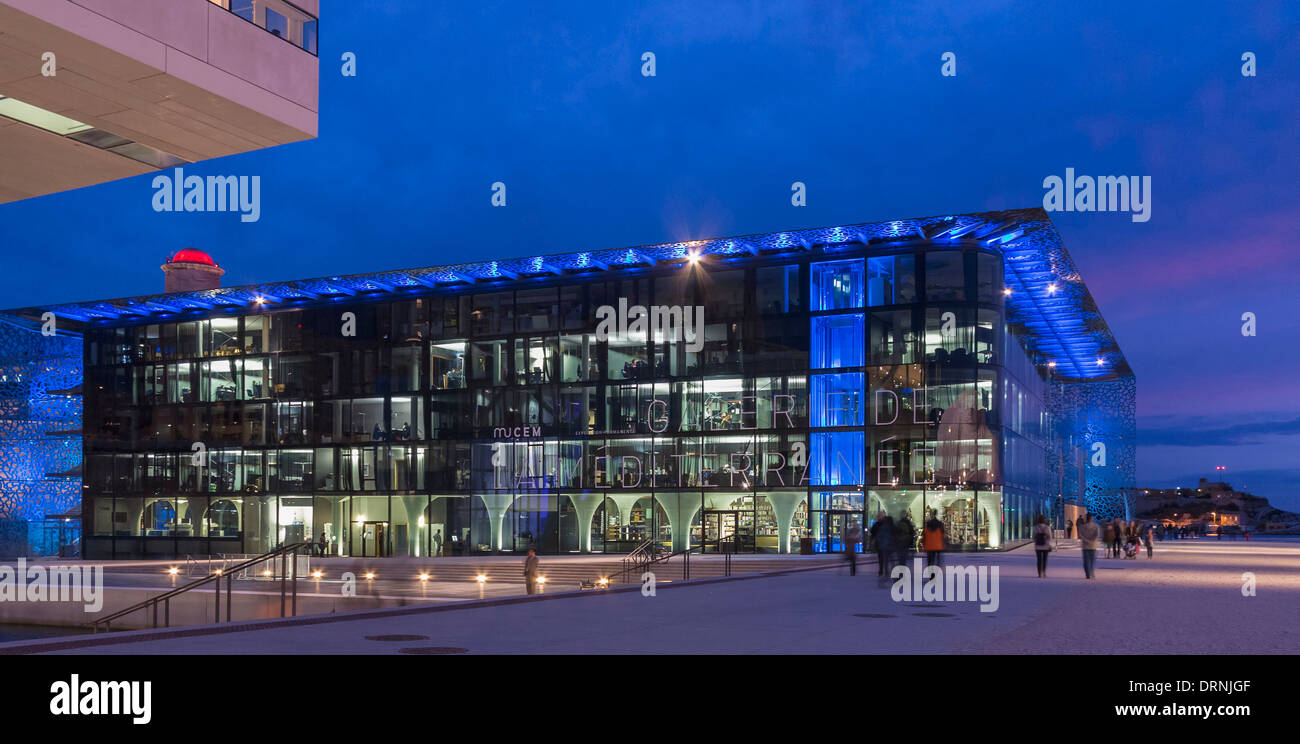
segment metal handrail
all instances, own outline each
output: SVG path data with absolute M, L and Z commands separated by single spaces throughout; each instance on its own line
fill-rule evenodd
M 633 568 L 643 564 L 649 557 L 649 549 L 657 542 L 652 539 L 647 539 L 635 547 L 631 552 L 624 556 L 622 560 L 621 581 L 626 583 L 627 577 Z
M 653 557 L 641 564 L 641 569 L 648 569 L 656 565 L 662 564 L 666 565 L 672 558 L 682 556 L 682 572 L 681 581 L 690 579 L 689 560 L 691 553 L 698 551 L 703 555 L 703 551 L 711 545 L 720 546 L 723 540 L 719 539 L 711 542 L 707 541 L 692 547 L 664 555 Z M 732 573 L 732 553 L 724 553 L 724 576 L 730 577 Z
M 296 560 L 292 562 L 292 573 L 285 570 L 288 554 L 294 554 L 311 544 L 307 542 L 300 542 L 279 547 L 267 553 L 244 561 L 228 568 L 222 568 L 208 576 L 142 601 L 104 617 L 96 619 L 86 624 L 98 633 L 102 627 L 111 631 L 111 622 L 126 615 L 151 607 L 153 611 L 153 628 L 159 627 L 158 608 L 161 603 L 164 608 L 163 627 L 170 627 L 170 600 L 174 597 L 215 581 L 215 622 L 221 622 L 221 579 L 226 578 L 226 622 L 231 622 L 232 616 L 233 579 L 236 572 L 276 558 L 281 558 L 281 617 L 285 617 L 286 599 L 289 592 L 288 582 L 292 581 L 291 603 L 292 615 L 296 616 L 297 598 L 297 583 Z

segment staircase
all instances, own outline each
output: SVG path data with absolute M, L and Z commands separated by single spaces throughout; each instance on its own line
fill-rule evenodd
M 352 572 L 359 580 L 372 571 L 376 580 L 389 581 L 418 580 L 421 574 L 427 574 L 430 581 L 475 582 L 481 574 L 489 584 L 524 584 L 522 556 L 483 556 L 475 557 L 412 558 L 404 557 L 374 558 L 301 558 L 310 564 L 300 569 L 299 580 L 310 584 L 313 572 L 320 571 L 325 580 L 338 580 L 344 572 Z M 584 582 L 597 582 L 602 578 L 609 578 L 609 586 L 619 585 L 623 555 L 547 556 L 540 557 L 540 575 L 546 578 L 547 588 L 554 592 L 576 590 Z M 842 556 L 742 555 L 731 555 L 731 575 L 757 573 L 815 566 L 844 564 Z M 725 575 L 725 556 L 714 554 L 701 555 L 697 553 L 690 557 L 690 579 L 719 577 Z M 176 565 L 183 573 L 194 570 L 183 559 L 169 563 L 149 561 L 107 567 L 108 573 L 143 573 L 163 575 L 168 565 Z M 676 556 L 652 566 L 656 580 L 662 582 L 680 581 L 682 577 L 682 557 Z M 222 567 L 223 560 L 198 559 L 196 575 L 206 575 L 205 566 Z M 628 577 L 627 583 L 639 585 L 641 581 L 639 573 Z

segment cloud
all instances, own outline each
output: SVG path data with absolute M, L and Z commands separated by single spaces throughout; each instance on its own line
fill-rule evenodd
M 1295 435 L 1300 434 L 1300 418 L 1286 420 L 1248 422 L 1225 427 L 1200 429 L 1190 428 L 1187 423 L 1158 428 L 1138 428 L 1138 444 L 1143 447 L 1160 446 L 1188 447 L 1235 445 L 1257 443 L 1266 437 Z

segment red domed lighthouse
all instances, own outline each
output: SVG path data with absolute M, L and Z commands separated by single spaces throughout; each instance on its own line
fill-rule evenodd
M 215 289 L 221 287 L 221 276 L 225 273 L 207 253 L 193 248 L 186 248 L 177 252 L 161 267 L 164 273 L 164 289 L 165 293 Z

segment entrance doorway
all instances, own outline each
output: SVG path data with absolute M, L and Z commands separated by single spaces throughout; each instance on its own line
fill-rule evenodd
M 736 510 L 704 510 L 701 517 L 702 533 L 702 552 L 710 553 L 743 552 L 749 553 L 755 551 L 755 544 L 752 512 Z
M 389 554 L 387 548 L 387 542 L 389 538 L 389 523 L 385 521 L 366 521 L 361 523 L 356 531 L 352 555 L 359 557 L 385 557 Z
M 851 549 L 855 552 L 863 552 L 863 521 L 861 512 L 836 510 L 816 512 L 812 513 L 814 553 L 839 553 Z M 845 531 L 856 527 L 859 535 L 859 541 L 850 546 L 845 545 Z

